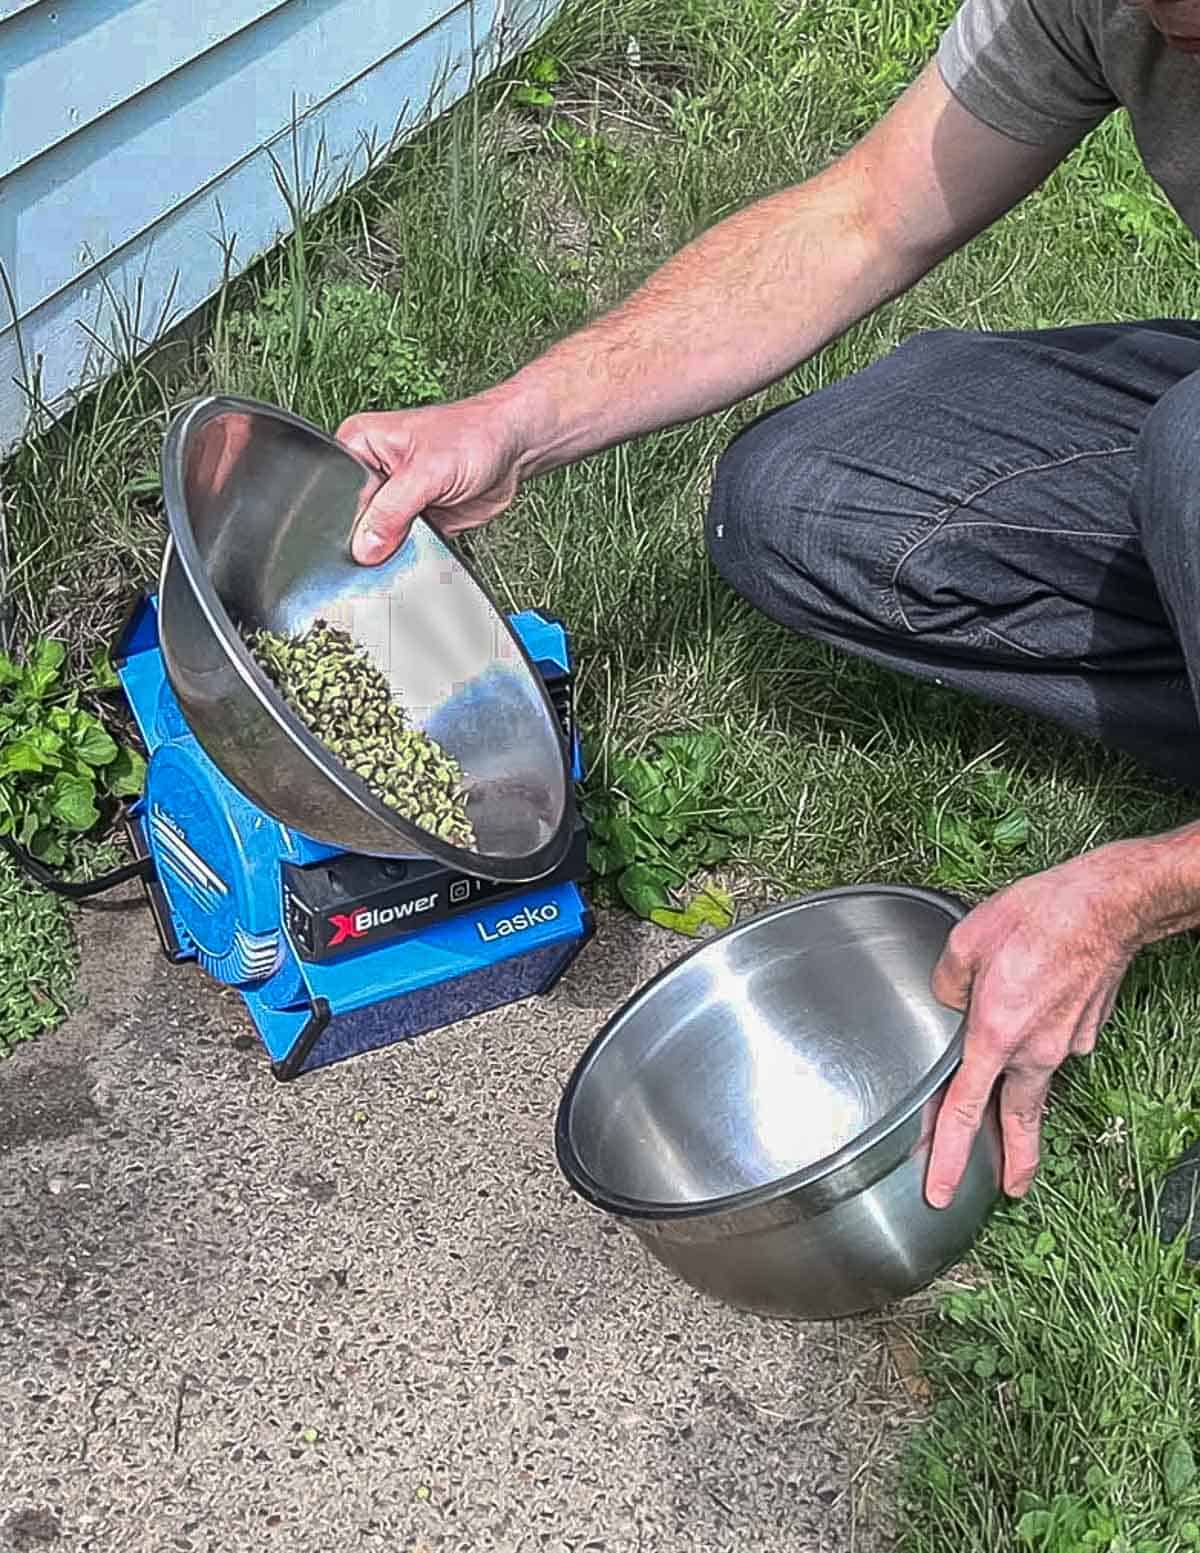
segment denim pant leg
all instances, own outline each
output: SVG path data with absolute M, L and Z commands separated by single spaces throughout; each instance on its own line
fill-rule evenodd
M 1130 501 L 1143 549 L 1176 640 L 1180 645 L 1194 703 L 1200 707 L 1200 373 L 1197 369 L 1162 396 L 1145 420 L 1139 440 L 1139 464 Z
M 763 612 L 784 625 L 895 669 L 1026 710 L 1132 754 L 1152 768 L 1190 786 L 1200 786 L 1200 621 L 1196 611 L 1200 509 L 1200 323 L 1166 321 L 1009 333 L 934 331 L 919 335 L 862 372 L 758 419 L 732 443 L 718 466 L 705 534 L 711 557 L 728 583 Z

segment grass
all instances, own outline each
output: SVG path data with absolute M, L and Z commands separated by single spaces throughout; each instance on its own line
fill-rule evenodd
M 484 86 L 223 297 L 204 336 L 172 358 L 170 374 L 127 371 L 62 427 L 21 451 L 4 472 L 18 606 L 25 629 L 63 629 L 80 652 L 106 638 L 131 588 L 152 574 L 160 543 L 153 460 L 171 404 L 193 389 L 230 388 L 285 402 L 331 427 L 352 410 L 484 386 L 620 293 L 693 232 L 751 198 L 811 173 L 871 123 L 930 53 L 952 1 L 598 0 L 576 7 L 522 68 Z M 1197 313 L 1195 246 L 1141 172 L 1126 125 L 1112 120 L 1037 195 L 964 253 L 759 401 L 556 474 L 526 491 L 511 514 L 472 542 L 477 560 L 512 607 L 550 606 L 570 621 L 581 666 L 581 718 L 601 774 L 612 751 L 635 752 L 665 726 L 723 731 L 723 802 L 761 815 L 761 831 L 740 862 L 743 901 L 860 879 L 946 880 L 973 898 L 1103 839 L 1164 827 L 1185 817 L 1184 803 L 1124 763 L 1022 718 L 907 682 L 787 636 L 751 614 L 717 582 L 701 551 L 700 524 L 712 461 L 737 427 L 768 404 L 844 376 L 920 328 L 950 324 L 998 327 Z M 1200 1316 L 1193 1279 L 1176 1255 L 1134 1229 L 1133 1198 L 1195 1130 L 1200 1106 L 1200 996 L 1189 946 L 1174 943 L 1141 958 L 1095 1059 L 1072 1064 L 1055 1089 L 1048 1164 L 1030 1201 L 1001 1213 L 979 1248 L 977 1289 L 954 1292 L 924 1334 L 938 1401 L 909 1455 L 900 1540 L 909 1553 L 1030 1548 L 1175 1550 L 1197 1545 L 1200 1504 L 1189 1455 L 1200 1428 L 1193 1376 L 1200 1357 Z M 933 814 L 973 845 L 951 856 Z
M 80 1003 L 76 981 L 80 961 L 72 924 L 80 907 L 60 895 L 33 886 L 6 854 L 0 851 L 0 1063 L 18 1054 L 23 1045 L 56 1028 Z M 92 880 L 130 860 L 115 837 L 71 839 L 67 846 L 67 863 L 60 871 L 64 879 L 77 882 Z

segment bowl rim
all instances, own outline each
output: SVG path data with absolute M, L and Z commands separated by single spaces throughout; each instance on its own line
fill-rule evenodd
M 775 918 L 843 899 L 867 895 L 900 897 L 929 905 L 947 914 L 951 928 L 967 914 L 967 905 L 953 895 L 924 887 L 892 884 L 857 884 L 814 891 L 766 909 L 702 941 L 649 978 L 605 1022 L 577 1062 L 562 1093 L 556 1117 L 555 1144 L 558 1163 L 569 1184 L 588 1202 L 617 1216 L 633 1220 L 664 1222 L 705 1218 L 756 1208 L 823 1182 L 853 1164 L 912 1118 L 947 1081 L 961 1062 L 966 1020 L 962 1019 L 943 1053 L 884 1115 L 837 1150 L 783 1176 L 740 1191 L 684 1203 L 632 1198 L 607 1188 L 593 1176 L 579 1154 L 570 1135 L 573 1106 L 592 1066 L 622 1022 L 682 968 L 714 947 Z
M 202 560 L 187 513 L 183 464 L 184 451 L 196 430 L 217 416 L 231 412 L 273 419 L 310 436 L 361 469 L 365 482 L 378 487 L 385 477 L 322 428 L 293 413 L 267 402 L 230 394 L 210 394 L 188 401 L 175 415 L 165 434 L 160 461 L 168 534 L 160 569 L 160 596 L 174 554 L 183 579 L 239 677 L 267 715 L 284 729 L 288 737 L 346 799 L 397 836 L 396 858 L 424 856 L 465 871 L 508 882 L 533 882 L 554 870 L 569 849 L 575 821 L 575 800 L 569 752 L 564 741 L 559 740 L 563 771 L 564 813 L 556 834 L 537 851 L 520 860 L 458 848 L 418 828 L 377 799 L 370 789 L 339 763 L 288 706 L 247 649 Z M 505 631 L 534 681 L 552 728 L 558 720 L 544 683 L 530 655 L 474 566 L 419 515 L 411 526 L 428 528 L 445 548 Z M 169 653 L 163 652 L 164 665 L 170 678 Z M 527 872 L 531 862 L 537 871 Z

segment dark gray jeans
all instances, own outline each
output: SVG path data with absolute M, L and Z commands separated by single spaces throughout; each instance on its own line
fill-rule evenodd
M 905 672 L 1024 709 L 1128 752 L 1177 782 L 1200 785 L 1200 322 L 1166 321 L 1009 333 L 928 331 L 863 371 L 756 421 L 733 442 L 718 466 L 707 527 L 709 553 L 728 584 L 778 623 Z

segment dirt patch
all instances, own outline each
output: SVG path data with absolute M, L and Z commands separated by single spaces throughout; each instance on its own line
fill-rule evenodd
M 1 1528 L 8 1541 L 8 1545 L 17 1550 L 26 1550 L 47 1546 L 57 1541 L 61 1536 L 61 1528 L 57 1519 L 48 1511 L 36 1509 L 29 1509 L 16 1512 L 8 1517 Z
M 99 1114 L 92 1100 L 87 1070 L 80 1062 L 64 1061 L 38 1069 L 29 1063 L 20 1064 L 19 1055 L 6 1063 L 3 1084 L 0 1088 L 0 1158 L 24 1145 L 70 1138 L 96 1120 Z

